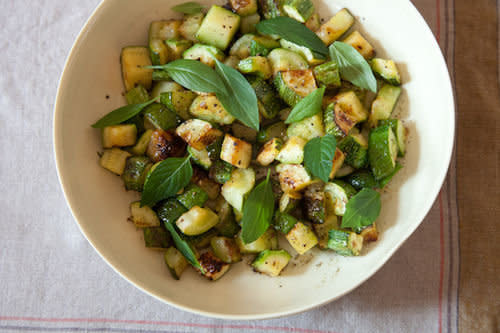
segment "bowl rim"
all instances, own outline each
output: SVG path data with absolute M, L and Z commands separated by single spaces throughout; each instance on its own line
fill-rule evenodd
M 69 76 L 68 71 L 82 41 L 96 19 L 100 10 L 110 1 L 102 0 L 92 12 L 79 32 L 66 58 L 58 84 L 54 107 L 52 134 L 54 159 L 58 178 L 66 203 L 78 227 L 87 240 L 102 259 L 118 274 L 129 283 L 143 292 L 164 303 L 180 310 L 210 318 L 229 320 L 259 320 L 270 319 L 294 315 L 320 307 L 344 296 L 357 288 L 382 268 L 393 255 L 407 240 L 421 224 L 435 202 L 446 179 L 455 147 L 456 125 L 456 112 L 454 91 L 448 67 L 442 51 L 432 31 L 422 15 L 411 1 L 407 0 L 409 7 L 415 14 L 426 34 L 432 36 L 432 46 L 439 50 L 440 58 L 436 60 L 447 75 L 446 85 L 443 90 L 449 92 L 450 107 L 453 111 L 451 117 L 451 143 L 445 157 L 446 166 L 438 176 L 439 180 L 437 189 L 433 195 L 429 196 L 432 200 L 428 200 L 418 219 L 421 221 L 410 228 L 408 233 L 402 238 L 398 245 L 389 250 L 380 260 L 380 265 L 371 270 L 356 284 L 337 295 L 317 303 L 304 305 L 290 310 L 261 314 L 227 314 L 199 309 L 183 305 L 159 295 L 145 285 L 131 279 L 114 266 L 112 260 L 105 257 L 87 232 L 84 226 L 79 221 L 80 215 L 77 211 L 76 204 L 70 197 L 68 183 L 62 172 L 62 136 L 60 135 L 62 126 L 62 91 Z

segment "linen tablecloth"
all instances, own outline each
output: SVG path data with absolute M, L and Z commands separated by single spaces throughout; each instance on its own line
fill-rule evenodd
M 202 317 L 177 310 L 146 295 L 118 276 L 96 253 L 80 232 L 65 203 L 57 178 L 52 149 L 52 116 L 57 84 L 67 54 L 80 29 L 99 1 L 95 0 L 63 0 L 18 1 L 0 0 L 0 144 L 2 155 L 0 164 L 0 331 L 97 332 L 366 332 L 492 332 L 500 330 L 500 274 L 498 225 L 500 200 L 499 191 L 499 113 L 500 107 L 498 53 L 499 3 L 491 0 L 414 0 L 417 6 L 433 30 L 447 60 L 455 88 L 458 121 L 456 152 L 444 185 L 433 207 L 420 227 L 380 271 L 353 292 L 334 302 L 306 313 L 279 319 L 260 321 L 224 321 Z

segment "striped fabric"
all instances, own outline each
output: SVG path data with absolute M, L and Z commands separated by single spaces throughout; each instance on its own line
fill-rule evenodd
M 196 316 L 174 309 L 140 292 L 121 279 L 100 259 L 80 233 L 65 207 L 52 163 L 50 130 L 55 87 L 64 59 L 78 31 L 99 0 L 72 1 L 54 0 L 48 1 L 0 0 L 0 50 L 1 86 L 0 109 L 9 111 L 0 115 L 0 141 L 5 157 L 0 160 L 0 190 L 4 193 L 17 193 L 13 200 L 0 199 L 3 217 L 0 227 L 0 332 L 298 332 L 302 333 L 351 332 L 500 332 L 500 244 L 497 230 L 500 217 L 499 171 L 500 147 L 499 120 L 500 100 L 499 3 L 492 0 L 412 0 L 433 30 L 447 60 L 457 99 L 457 148 L 445 182 L 436 202 L 421 226 L 384 267 L 360 287 L 337 301 L 306 313 L 286 318 L 255 322 L 223 321 Z M 33 200 L 42 200 L 38 212 L 29 212 Z M 28 146 L 37 147 L 28 158 L 23 149 Z M 50 216 L 42 226 L 33 217 Z M 41 176 L 46 180 L 41 186 L 37 185 Z M 33 170 L 32 161 L 36 161 L 37 169 Z

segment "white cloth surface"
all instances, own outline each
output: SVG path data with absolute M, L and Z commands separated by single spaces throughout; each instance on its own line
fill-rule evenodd
M 23 331 L 144 332 L 327 332 L 432 332 L 456 330 L 456 243 L 450 210 L 450 186 L 444 186 L 441 196 L 421 226 L 379 272 L 347 296 L 320 308 L 290 317 L 261 321 L 226 321 L 202 317 L 178 310 L 143 293 L 121 278 L 100 258 L 80 232 L 66 204 L 57 178 L 52 145 L 52 129 L 53 107 L 59 78 L 67 55 L 75 38 L 87 18 L 98 4 L 98 0 L 62 0 L 18 1 L 0 0 L 0 69 L 0 145 L 3 154 L 0 163 L 0 331 L 13 332 Z

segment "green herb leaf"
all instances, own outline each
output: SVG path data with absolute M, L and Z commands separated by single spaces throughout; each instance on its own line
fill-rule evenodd
M 337 62 L 340 72 L 342 78 L 361 88 L 370 90 L 373 92 L 377 92 L 377 82 L 369 64 L 359 52 L 352 46 L 343 42 L 336 41 L 329 47 L 331 59 Z
M 312 116 L 316 114 L 321 111 L 322 107 L 322 102 L 325 90 L 324 86 L 317 89 L 312 92 L 296 104 L 290 113 L 285 122 L 287 124 L 299 121 Z
M 205 273 L 198 260 L 197 259 L 196 255 L 191 247 L 188 242 L 182 239 L 172 223 L 165 223 L 166 228 L 170 233 L 174 242 L 176 247 L 191 265 L 200 270 L 203 275 Z
M 103 117 L 91 126 L 94 128 L 103 128 L 107 126 L 117 125 L 135 116 L 141 112 L 145 107 L 155 102 L 155 98 L 144 103 L 136 104 L 132 104 L 121 107 L 112 111 Z
M 196 2 L 186 2 L 175 6 L 171 8 L 174 11 L 186 14 L 195 14 L 201 12 L 206 6 L 200 4 Z
M 326 136 L 311 139 L 304 147 L 304 165 L 313 175 L 319 178 L 324 182 L 328 182 L 330 173 L 332 169 L 334 156 L 336 149 L 336 141 L 335 136 L 328 134 Z
M 224 84 L 219 75 L 209 66 L 196 60 L 186 59 L 179 59 L 164 65 L 158 66 L 148 66 L 145 68 L 161 69 L 167 71 L 171 78 L 176 82 L 188 89 L 193 91 L 210 93 L 217 92 L 221 93 L 225 92 Z
M 324 59 L 328 56 L 328 49 L 318 36 L 304 25 L 294 19 L 286 17 L 277 17 L 259 22 L 256 26 L 257 31 L 263 34 L 271 35 L 275 34 L 280 36 L 282 38 L 294 43 L 308 48 Z
M 181 189 L 187 185 L 192 177 L 193 171 L 190 161 L 191 156 L 190 155 L 184 158 L 169 158 L 157 164 L 151 172 L 147 175 L 141 199 L 141 206 L 147 205 L 150 206 L 163 199 L 173 196 Z
M 217 92 L 216 95 L 226 110 L 245 125 L 259 131 L 259 114 L 257 98 L 254 90 L 242 74 L 233 68 L 222 63 L 214 57 L 216 64 L 216 72 L 221 78 L 224 83 L 225 92 Z
M 241 237 L 244 243 L 247 244 L 256 240 L 265 233 L 268 228 L 269 228 L 274 211 L 274 197 L 271 183 L 269 179 L 270 175 L 270 169 L 268 172 L 267 178 L 254 188 L 245 202 L 243 209 L 242 230 Z
M 359 228 L 371 225 L 377 218 L 380 214 L 381 206 L 380 194 L 375 190 L 368 188 L 364 188 L 351 198 L 346 205 L 346 210 L 342 219 L 341 228 Z

